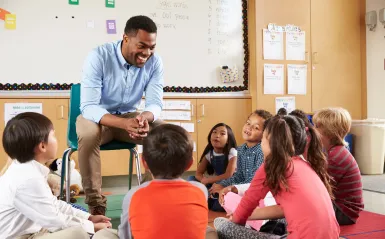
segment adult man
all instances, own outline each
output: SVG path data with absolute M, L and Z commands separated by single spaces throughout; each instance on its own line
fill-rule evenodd
M 163 65 L 159 56 L 154 51 L 156 43 L 157 27 L 151 19 L 145 16 L 135 16 L 128 20 L 124 31 L 123 40 L 102 45 L 91 51 L 84 64 L 81 86 L 81 114 L 77 119 L 76 125 L 78 138 L 79 163 L 82 182 L 86 197 L 86 202 L 92 215 L 104 215 L 106 208 L 106 199 L 101 193 L 101 163 L 99 146 L 114 139 L 141 144 L 142 140 L 148 133 L 150 126 L 154 127 L 162 109 L 163 87 Z M 144 111 L 140 114 L 135 111 L 140 103 L 143 93 L 145 92 L 146 104 Z

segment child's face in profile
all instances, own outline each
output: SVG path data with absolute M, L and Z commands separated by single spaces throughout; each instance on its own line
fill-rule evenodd
M 256 114 L 252 114 L 248 119 L 243 127 L 242 134 L 243 139 L 247 142 L 256 143 L 260 142 L 262 139 L 263 132 L 263 128 L 265 120 L 263 118 Z
M 266 131 L 264 131 L 262 140 L 261 144 L 261 148 L 264 155 L 265 160 L 266 158 L 271 152 L 270 146 L 269 143 L 268 135 Z
M 43 152 L 44 156 L 47 160 L 51 160 L 55 158 L 56 156 L 58 145 L 54 130 L 51 130 L 49 134 L 49 135 L 48 139 L 46 143 L 42 143 L 44 144 L 45 151 Z
M 216 128 L 215 128 L 211 134 L 210 140 L 213 147 L 217 149 L 222 149 L 226 146 L 228 138 L 226 126 L 220 126 Z
M 317 126 L 314 127 L 319 134 L 320 136 L 323 147 L 323 148 L 327 150 L 329 147 L 330 143 L 330 139 L 325 135 L 323 130 L 321 129 L 323 128 L 315 127 Z

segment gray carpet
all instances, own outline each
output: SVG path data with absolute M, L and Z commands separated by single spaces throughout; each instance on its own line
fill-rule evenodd
M 385 174 L 381 174 L 383 175 L 362 175 L 363 189 L 367 191 L 370 191 L 385 194 Z

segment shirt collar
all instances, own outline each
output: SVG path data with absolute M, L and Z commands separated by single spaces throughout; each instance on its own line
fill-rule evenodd
M 26 163 L 29 163 L 35 168 L 45 177 L 47 177 L 50 171 L 48 167 L 40 163 L 35 160 L 30 160 L 32 161 Z
M 253 149 L 259 146 L 261 143 L 258 143 L 252 147 L 249 148 L 245 142 L 244 147 L 244 149 L 248 150 Z
M 131 65 L 127 63 L 122 54 L 121 48 L 122 46 L 122 39 L 118 44 L 117 48 L 116 49 L 116 54 L 120 64 L 125 68 L 128 69 L 132 66 Z

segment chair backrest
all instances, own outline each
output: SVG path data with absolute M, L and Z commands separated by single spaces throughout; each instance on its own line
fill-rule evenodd
M 69 115 L 68 123 L 67 136 L 67 145 L 72 148 L 76 148 L 77 150 L 78 142 L 76 131 L 76 121 L 77 117 L 81 114 L 80 107 L 80 93 L 81 85 L 79 84 L 73 84 L 71 88 L 70 98 Z

